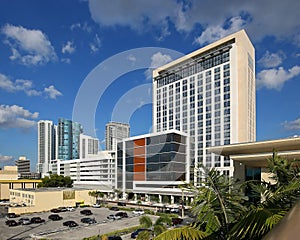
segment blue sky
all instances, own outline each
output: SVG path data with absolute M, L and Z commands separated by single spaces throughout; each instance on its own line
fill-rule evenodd
M 87 134 L 94 135 L 103 141 L 106 122 L 111 120 L 131 122 L 131 136 L 151 132 L 151 80 L 148 69 L 156 67 L 175 59 L 182 54 L 187 54 L 220 38 L 244 28 L 256 49 L 257 117 L 257 140 L 273 139 L 292 136 L 299 133 L 300 125 L 300 100 L 299 96 L 300 84 L 300 23 L 298 15 L 300 2 L 290 0 L 282 1 L 263 0 L 257 1 L 215 1 L 185 0 L 145 1 L 133 0 L 129 1 L 87 0 L 42 1 L 38 0 L 17 1 L 13 0 L 1 0 L 0 5 L 0 166 L 12 164 L 19 156 L 24 155 L 32 161 L 33 171 L 37 160 L 37 121 L 43 119 L 52 120 L 55 124 L 60 116 L 69 119 L 81 120 L 89 126 L 83 126 Z

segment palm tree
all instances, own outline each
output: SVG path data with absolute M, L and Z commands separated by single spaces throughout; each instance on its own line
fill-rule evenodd
M 150 217 L 146 216 L 142 216 L 139 220 L 141 226 L 145 228 L 152 228 L 153 230 L 154 235 L 156 236 L 160 234 L 165 231 L 166 231 L 167 227 L 167 226 L 171 226 L 172 222 L 172 221 L 169 217 L 165 216 L 162 216 L 160 217 L 153 223 Z M 144 239 L 142 240 L 150 239 L 150 233 L 151 232 L 145 231 L 139 234 L 137 239 Z M 147 237 L 148 235 L 149 237 Z
M 245 240 L 247 239 L 256 240 L 260 239 L 276 225 L 293 206 L 300 196 L 300 171 L 296 161 L 289 162 L 285 159 L 278 157 L 275 152 L 272 158 L 268 160 L 269 172 L 273 173 L 273 177 L 275 183 L 256 181 L 249 181 L 243 184 L 238 183 L 227 177 L 222 175 L 214 169 L 210 170 L 203 168 L 204 177 L 198 186 L 187 185 L 187 189 L 194 193 L 195 199 L 193 203 L 192 210 L 197 217 L 196 224 L 166 231 L 155 238 L 155 240 L 175 239 L 173 240 L 198 239 L 215 240 L 223 239 L 230 240 L 241 239 Z M 256 202 L 249 201 L 243 194 L 241 190 L 246 187 L 250 187 L 252 195 L 256 193 L 260 201 Z
M 203 173 L 203 180 L 196 186 L 191 184 L 186 186 L 186 191 L 192 192 L 195 198 L 192 204 L 192 212 L 197 216 L 196 223 L 192 225 L 170 230 L 160 235 L 156 239 L 160 240 L 167 239 L 176 239 L 180 240 L 185 239 L 204 239 L 212 234 L 218 232 L 218 239 L 227 239 L 229 235 L 229 224 L 236 219 L 243 208 L 242 203 L 245 201 L 244 196 L 240 188 L 238 188 L 239 185 L 227 176 L 222 175 L 215 169 L 210 169 L 202 167 Z
M 260 203 L 250 205 L 247 211 L 242 212 L 242 218 L 232 227 L 231 232 L 232 239 L 260 239 L 274 227 L 286 214 L 300 197 L 300 186 L 299 175 L 300 171 L 296 161 L 288 162 L 286 159 L 279 157 L 275 152 L 272 159 L 268 159 L 268 168 L 271 173 L 273 173 L 273 179 L 276 183 L 259 182 L 259 185 L 252 182 L 248 183 L 250 186 L 253 192 L 260 196 L 262 200 Z

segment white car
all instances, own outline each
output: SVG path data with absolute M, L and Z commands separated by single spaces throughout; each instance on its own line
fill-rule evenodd
M 100 208 L 101 206 L 102 205 L 95 203 L 97 204 L 93 204 L 92 207 L 95 208 Z
M 71 207 L 67 207 L 67 209 L 66 207 L 67 211 L 75 211 L 75 208 Z
M 107 219 L 112 220 L 120 220 L 121 218 L 121 216 L 113 215 L 115 214 L 111 214 L 107 216 Z
M 145 214 L 144 210 L 142 209 L 136 209 L 133 211 L 133 215 L 139 215 L 137 216 Z

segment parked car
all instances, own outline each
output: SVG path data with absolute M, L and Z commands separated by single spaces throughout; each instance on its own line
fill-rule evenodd
M 21 218 L 18 220 L 18 224 L 24 225 L 28 225 L 31 224 L 31 220 L 29 218 L 25 217 Z
M 128 218 L 128 214 L 125 212 L 119 212 L 114 215 L 116 216 L 120 216 L 122 218 Z
M 117 205 L 120 206 L 126 206 L 126 203 L 124 202 L 118 202 Z
M 92 207 L 95 208 L 100 208 L 102 206 L 100 204 L 96 203 L 97 204 L 93 204 Z
M 115 206 L 111 207 L 110 206 L 109 210 L 118 211 L 119 211 L 119 208 L 117 207 L 113 207 Z
M 53 221 L 58 221 L 63 219 L 64 218 L 57 214 L 52 214 L 50 215 L 49 215 L 48 219 L 52 220 Z
M 4 223 L 10 227 L 14 226 L 18 226 L 19 224 L 17 221 L 13 220 L 8 220 Z
M 119 216 L 113 215 L 115 214 L 111 214 L 107 216 L 107 219 L 112 220 L 118 220 L 122 218 Z
M 93 224 L 97 223 L 95 219 L 94 218 L 90 218 L 86 217 L 88 218 L 82 218 L 81 221 L 82 223 Z
M 71 220 L 65 222 L 64 221 L 63 226 L 73 227 L 77 227 L 78 225 L 75 221 Z
M 57 213 L 61 212 L 60 209 L 56 208 L 54 208 L 49 211 L 53 213 Z
M 179 209 L 177 208 L 171 208 L 170 211 L 170 213 L 179 213 Z
M 32 218 L 31 219 L 31 223 L 41 223 L 45 222 L 45 220 L 39 217 L 34 217 Z
M 93 214 L 91 210 L 87 209 L 83 209 L 85 210 L 81 210 L 80 213 L 80 214 L 87 215 L 92 215 Z
M 152 231 L 149 229 L 140 228 L 131 233 L 131 238 L 135 238 L 133 239 L 137 238 L 138 234 L 143 231 Z
M 67 211 L 75 211 L 75 208 L 73 207 L 67 207 L 67 209 L 66 207 Z
M 137 216 L 145 214 L 144 210 L 142 209 L 137 209 L 133 210 L 133 214 L 135 215 L 139 215 Z
M 181 224 L 183 221 L 183 219 L 181 218 L 172 218 L 172 223 L 173 227 L 175 225 Z
M 108 238 L 106 239 L 111 240 L 121 240 L 123 239 L 119 236 L 108 236 Z
M 68 211 L 66 207 L 59 207 L 58 210 L 59 208 L 60 212 L 67 212 Z
M 8 213 L 7 216 L 9 218 L 15 218 L 20 217 L 20 215 L 13 213 Z

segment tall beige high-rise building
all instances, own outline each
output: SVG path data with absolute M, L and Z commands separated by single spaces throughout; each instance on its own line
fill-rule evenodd
M 153 123 L 154 133 L 174 129 L 188 133 L 190 137 L 190 151 L 192 171 L 193 175 L 190 180 L 197 182 L 201 176 L 198 168 L 200 164 L 209 167 L 215 167 L 225 174 L 233 176 L 233 161 L 228 158 L 210 153 L 205 149 L 210 146 L 226 145 L 234 143 L 255 141 L 256 135 L 255 78 L 255 57 L 254 48 L 245 31 L 242 30 L 206 46 L 170 63 L 156 69 L 153 73 Z
M 38 123 L 38 159 L 37 168 L 36 166 L 37 173 L 41 173 L 42 176 L 49 174 L 51 160 L 57 159 L 57 138 L 56 136 L 57 126 L 54 125 L 52 121 L 46 120 L 40 120 Z
M 115 122 L 110 122 L 106 124 L 106 150 L 113 151 L 115 151 L 117 148 L 117 142 L 122 141 L 122 139 L 127 138 L 130 136 L 130 128 L 129 124 L 125 123 Z

